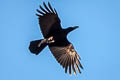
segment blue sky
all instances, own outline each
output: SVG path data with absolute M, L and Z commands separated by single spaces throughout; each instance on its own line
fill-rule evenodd
M 120 80 L 120 61 L 120 7 L 120 1 L 118 0 L 0 0 L 0 37 L 1 35 L 0 42 L 0 80 Z M 40 32 L 37 16 L 35 15 L 37 7 L 38 9 L 40 4 L 41 6 L 43 2 L 43 1 L 47 2 L 49 1 L 53 7 L 55 7 L 57 11 L 62 22 L 62 28 L 66 28 L 70 26 L 78 25 L 79 27 L 80 28 L 72 32 L 68 35 L 68 39 L 72 42 L 76 50 L 82 58 L 81 63 L 83 64 L 84 70 L 82 70 L 82 74 L 77 73 L 77 76 L 71 75 L 73 76 L 69 76 L 69 75 L 64 73 L 64 69 L 60 66 L 52 55 L 48 48 L 46 48 L 39 54 L 41 55 L 36 56 L 30 53 L 28 49 L 29 43 L 31 40 L 35 40 L 43 38 L 43 37 Z

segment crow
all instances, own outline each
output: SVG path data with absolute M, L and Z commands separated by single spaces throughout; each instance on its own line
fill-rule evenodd
M 38 12 L 36 15 L 38 16 L 40 28 L 43 35 L 44 39 L 37 40 L 33 41 L 30 42 L 29 48 L 30 52 L 37 55 L 47 46 L 48 46 L 53 55 L 63 68 L 65 68 L 65 73 L 67 73 L 67 69 L 69 69 L 69 73 L 70 75 L 72 74 L 71 69 L 71 68 L 73 69 L 73 73 L 76 74 L 76 68 L 78 72 L 81 73 L 80 68 L 79 70 L 79 66 L 82 70 L 83 68 L 79 60 L 80 60 L 80 57 L 75 50 L 72 44 L 68 41 L 67 37 L 68 33 L 76 29 L 77 27 L 78 29 L 78 26 L 70 27 L 69 27 L 65 29 L 64 30 L 61 26 L 61 22 L 58 16 L 57 12 L 55 8 L 53 9 L 48 1 L 48 6 L 47 6 L 44 1 L 43 3 L 44 9 L 41 5 L 40 8 L 42 10 L 37 9 L 37 13 Z

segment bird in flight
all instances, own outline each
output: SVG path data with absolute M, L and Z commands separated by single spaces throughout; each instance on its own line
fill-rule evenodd
M 68 68 L 69 70 L 69 74 L 72 74 L 71 68 L 72 69 L 74 74 L 76 74 L 76 70 L 80 73 L 81 73 L 80 68 L 83 69 L 83 68 L 80 62 L 80 57 L 75 50 L 72 44 L 72 43 L 69 42 L 67 38 L 68 33 L 76 29 L 77 27 L 78 29 L 78 26 L 70 27 L 69 27 L 65 29 L 64 30 L 61 26 L 61 22 L 59 18 L 56 9 L 55 11 L 55 7 L 54 10 L 48 1 L 48 6 L 47 6 L 44 1 L 43 3 L 44 9 L 41 5 L 40 8 L 42 10 L 37 9 L 37 13 L 38 12 L 36 15 L 38 16 L 40 28 L 43 35 L 44 39 L 37 40 L 33 41 L 30 42 L 29 49 L 31 52 L 32 53 L 37 55 L 47 46 L 48 46 L 51 52 L 56 59 L 60 65 L 62 65 L 63 68 L 65 68 L 65 73 L 67 73 Z

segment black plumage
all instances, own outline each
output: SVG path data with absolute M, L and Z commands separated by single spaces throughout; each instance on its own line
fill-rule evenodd
M 48 45 L 50 50 L 51 51 L 53 55 L 56 59 L 63 67 L 64 69 L 65 67 L 65 73 L 67 73 L 67 69 L 69 68 L 69 74 L 71 74 L 71 67 L 73 70 L 74 74 L 76 74 L 75 66 L 77 70 L 80 74 L 81 73 L 79 68 L 79 66 L 82 70 L 83 68 L 79 60 L 80 60 L 80 57 L 75 50 L 72 44 L 68 41 L 67 36 L 68 33 L 77 28 L 79 27 L 77 26 L 71 27 L 64 29 L 62 28 L 60 23 L 61 23 L 60 19 L 59 18 L 56 10 L 52 8 L 49 2 L 48 3 L 48 8 L 47 6 L 43 1 L 44 8 L 40 6 L 40 9 L 42 10 L 37 9 L 38 14 L 35 15 L 37 15 L 39 20 L 40 28 L 44 37 L 44 39 L 33 41 L 30 42 L 30 44 L 29 48 L 31 52 L 37 55 Z

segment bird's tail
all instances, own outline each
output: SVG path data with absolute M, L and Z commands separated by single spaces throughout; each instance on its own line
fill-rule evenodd
M 30 52 L 37 55 L 47 46 L 46 40 L 44 39 L 39 40 L 31 41 L 29 47 Z

